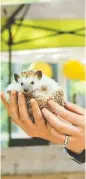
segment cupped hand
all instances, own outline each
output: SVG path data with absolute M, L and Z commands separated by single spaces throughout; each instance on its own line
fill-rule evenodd
M 66 147 L 72 151 L 76 153 L 80 153 L 82 151 L 86 148 L 85 145 L 85 114 L 85 110 L 82 108 L 74 104 L 70 103 L 65 103 L 65 108 L 61 106 L 55 102 L 51 100 L 48 103 L 48 104 L 50 108 L 53 112 L 52 114 L 49 110 L 45 109 L 42 110 L 43 115 L 46 119 L 51 125 L 57 131 L 62 135 L 67 135 L 69 136 L 69 140 L 67 145 Z
M 50 141 L 57 144 L 63 144 L 64 142 L 65 136 L 54 129 L 48 122 L 46 126 L 44 118 L 43 116 L 36 101 L 33 98 L 31 101 L 32 109 L 34 117 L 35 123 L 32 122 L 28 113 L 24 96 L 22 93 L 18 93 L 18 98 L 17 100 L 17 95 L 15 91 L 13 91 L 12 93 L 11 91 L 11 96 L 10 103 L 8 104 L 4 96 L 4 93 L 2 93 L 1 98 L 6 108 L 8 113 L 12 120 L 17 125 L 29 136 L 42 138 Z M 17 101 L 18 99 L 18 103 Z
M 28 113 L 26 105 L 25 99 L 22 93 L 19 93 L 18 96 L 18 104 L 17 101 L 17 96 L 15 91 L 14 90 L 11 94 L 11 99 L 9 105 L 6 101 L 4 97 L 4 93 L 2 93 L 1 97 L 4 104 L 8 112 L 8 113 L 11 117 L 12 121 L 16 123 L 20 128 L 22 128 L 24 132 L 28 134 L 29 136 L 42 138 L 50 141 L 57 144 L 64 144 L 65 136 L 66 135 L 70 136 L 69 137 L 69 141 L 67 147 L 69 149 L 73 151 L 73 152 L 80 153 L 84 148 L 85 150 L 85 110 L 82 108 L 78 107 L 78 106 L 71 103 L 66 103 L 64 108 L 53 101 L 50 100 L 48 103 L 50 108 L 53 110 L 54 114 L 49 111 L 50 110 L 44 109 L 42 110 L 42 114 L 41 112 L 36 101 L 33 98 L 31 101 L 32 109 L 35 121 L 35 123 L 32 122 Z M 44 117 L 45 117 L 47 121 L 47 126 L 45 123 Z

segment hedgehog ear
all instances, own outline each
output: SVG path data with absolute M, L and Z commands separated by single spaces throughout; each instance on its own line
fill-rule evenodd
M 19 75 L 18 74 L 14 74 L 14 78 L 17 83 L 18 81 Z
M 43 71 L 39 70 L 35 72 L 35 75 L 38 77 L 39 81 L 42 77 L 42 72 Z

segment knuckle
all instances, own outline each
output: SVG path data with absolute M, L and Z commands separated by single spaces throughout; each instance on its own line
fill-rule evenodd
M 80 129 L 78 133 L 78 135 L 81 139 L 85 134 L 85 131 L 82 129 Z
M 18 99 L 18 105 L 22 105 L 22 103 L 20 99 Z
M 15 111 L 12 105 L 10 108 L 11 113 L 12 115 Z
M 21 122 L 24 124 L 26 124 L 26 120 L 24 118 L 20 117 Z
M 25 102 L 24 101 L 22 98 L 23 97 L 18 96 L 18 104 L 20 105 Z
M 79 118 L 79 122 L 78 123 L 79 127 L 85 130 L 85 118 L 84 117 L 82 118 L 83 117 Z
M 21 110 L 23 106 L 21 103 L 18 103 L 19 109 Z
M 34 113 L 37 112 L 38 112 L 38 106 L 34 106 L 33 108 L 32 106 L 32 109 Z
M 48 126 L 48 131 L 49 129 L 50 133 L 53 133 L 53 128 L 50 126 Z
M 58 128 L 59 132 L 63 132 L 64 131 L 64 127 L 61 125 L 59 125 Z
M 37 119 L 41 121 L 41 117 L 42 117 L 39 111 L 36 116 Z
M 82 127 L 85 129 L 85 118 L 83 118 L 81 122 Z

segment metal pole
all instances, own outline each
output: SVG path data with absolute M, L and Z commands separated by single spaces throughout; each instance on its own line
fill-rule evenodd
M 11 50 L 12 44 L 12 36 L 11 32 L 11 28 L 10 24 L 8 29 L 9 35 L 9 40 L 8 45 L 9 49 L 8 54 L 9 52 L 9 64 L 8 62 L 9 75 L 8 84 L 12 83 L 11 82 L 11 74 L 12 74 L 11 70 L 12 66 L 11 62 L 12 58 L 12 48 Z M 12 118 L 8 117 L 8 128 L 9 138 L 8 145 L 10 145 L 11 137 L 11 119 Z

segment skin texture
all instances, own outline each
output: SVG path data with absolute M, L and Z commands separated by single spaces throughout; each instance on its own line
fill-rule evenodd
M 80 153 L 81 152 L 86 148 L 85 145 L 85 110 L 82 108 L 74 104 L 70 103 L 69 102 L 65 103 L 65 108 L 64 108 L 58 104 L 51 100 L 49 100 L 48 104 L 51 110 L 52 109 L 54 113 L 55 114 L 52 113 L 48 110 L 46 108 L 42 109 L 42 113 L 40 110 L 37 103 L 34 99 L 31 100 L 31 104 L 34 117 L 35 121 L 35 123 L 33 124 L 28 114 L 28 113 L 24 96 L 22 93 L 18 93 L 18 106 L 17 103 L 17 96 L 15 91 L 11 92 L 11 97 L 10 104 L 7 103 L 4 97 L 4 93 L 1 94 L 1 98 L 5 106 L 7 111 L 13 122 L 21 128 L 22 128 L 24 132 L 28 135 L 33 137 L 37 137 L 45 139 L 57 144 L 64 144 L 65 136 L 67 134 L 69 135 L 69 139 L 68 144 L 66 147 L 72 151 L 76 153 Z M 48 122 L 45 125 L 44 116 Z

